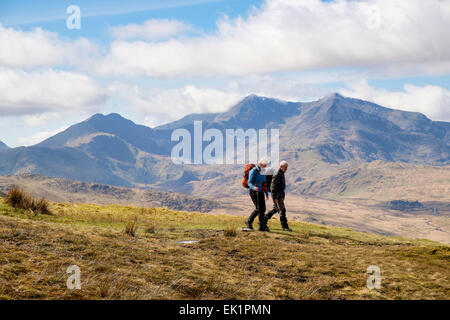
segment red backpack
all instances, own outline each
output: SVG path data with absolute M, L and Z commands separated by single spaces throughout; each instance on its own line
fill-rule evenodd
M 249 188 L 248 183 L 249 174 L 250 170 L 257 166 L 254 164 L 250 164 L 250 163 L 245 166 L 245 170 L 243 176 L 242 183 L 243 187 L 248 188 Z

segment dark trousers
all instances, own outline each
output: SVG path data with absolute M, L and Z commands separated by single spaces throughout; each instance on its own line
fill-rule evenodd
M 280 214 L 280 220 L 282 228 L 288 228 L 288 223 L 286 215 L 286 209 L 284 203 L 284 196 L 283 196 L 279 198 L 278 198 L 276 203 L 273 204 L 273 208 L 267 214 L 267 220 L 271 219 L 273 215 L 277 212 Z
M 257 216 L 258 216 L 260 228 L 266 226 L 265 214 L 266 208 L 264 193 L 263 192 L 259 192 L 252 190 L 250 190 L 250 196 L 255 207 L 254 211 L 251 214 L 248 219 L 249 224 L 251 225 Z

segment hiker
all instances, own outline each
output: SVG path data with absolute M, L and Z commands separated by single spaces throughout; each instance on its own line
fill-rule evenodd
M 277 173 L 273 177 L 271 184 L 271 191 L 273 202 L 273 209 L 268 212 L 266 216 L 266 221 L 269 221 L 277 211 L 280 215 L 280 220 L 283 231 L 293 231 L 288 227 L 288 222 L 286 216 L 286 209 L 284 204 L 286 183 L 285 185 L 285 173 L 288 168 L 288 164 L 285 160 L 280 163 L 280 167 Z
M 268 162 L 265 158 L 258 160 L 258 165 L 251 169 L 249 173 L 248 180 L 249 193 L 253 203 L 255 207 L 255 209 L 251 214 L 246 222 L 247 228 L 253 230 L 252 224 L 257 215 L 258 216 L 259 222 L 259 231 L 270 231 L 266 224 L 265 215 L 266 206 L 265 203 L 265 196 L 268 200 L 268 192 L 267 190 L 265 176 L 261 174 L 261 170 L 267 167 Z

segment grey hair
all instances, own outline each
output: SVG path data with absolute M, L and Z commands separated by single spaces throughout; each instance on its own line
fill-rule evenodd
M 283 160 L 283 161 L 280 162 L 280 167 L 288 165 L 288 162 Z
M 266 158 L 262 158 L 258 161 L 258 165 L 265 165 L 267 166 L 268 164 L 268 160 Z

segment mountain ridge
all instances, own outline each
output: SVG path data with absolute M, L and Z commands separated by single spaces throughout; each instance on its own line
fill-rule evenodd
M 201 121 L 206 122 L 205 128 L 209 128 L 212 121 L 218 129 L 222 129 L 228 126 L 237 126 L 241 128 L 264 127 L 271 123 L 279 123 L 284 117 L 293 115 L 298 111 L 298 107 L 303 103 L 297 102 L 289 102 L 271 98 L 258 96 L 253 94 L 246 97 L 223 113 L 203 113 L 189 114 L 178 120 L 156 127 L 155 130 L 165 130 L 179 128 L 186 128 L 192 126 L 193 121 Z M 268 121 L 262 117 L 264 115 L 270 116 L 276 121 Z M 276 115 L 281 112 L 281 116 Z
M 216 128 L 222 131 L 226 129 L 253 129 L 276 128 L 280 129 L 280 156 L 291 164 L 292 184 L 303 179 L 323 179 L 325 174 L 335 175 L 338 167 L 345 167 L 347 163 L 363 163 L 375 161 L 414 163 L 428 165 L 450 165 L 450 123 L 432 121 L 422 114 L 391 109 L 366 101 L 333 94 L 313 102 L 291 102 L 253 95 L 245 98 L 225 112 L 219 113 L 190 114 L 176 121 L 154 128 L 136 124 L 118 114 L 96 114 L 82 122 L 76 124 L 36 145 L 5 150 L 0 155 L 0 175 L 34 173 L 48 176 L 128 187 L 148 187 L 171 191 L 189 193 L 204 189 L 194 186 L 199 183 L 221 181 L 229 187 L 240 174 L 239 166 L 231 167 L 224 172 L 222 167 L 175 165 L 170 158 L 171 147 L 177 142 L 171 142 L 171 132 L 177 128 L 185 128 L 192 133 L 194 120 L 203 120 L 203 129 Z M 218 188 L 211 185 L 211 193 Z
M 83 121 L 71 126 L 65 130 L 51 137 L 36 145 L 41 147 L 56 148 L 64 147 L 76 137 L 83 135 L 101 132 L 104 133 L 108 133 L 116 136 L 146 152 L 154 152 L 155 150 L 164 149 L 164 146 L 157 144 L 159 136 L 158 137 L 158 132 L 146 126 L 137 124 L 130 120 L 116 113 L 111 113 L 107 115 L 98 113 Z M 142 135 L 153 139 L 138 140 Z
M 0 150 L 6 150 L 10 148 L 6 145 L 6 144 L 1 141 L 0 142 Z

